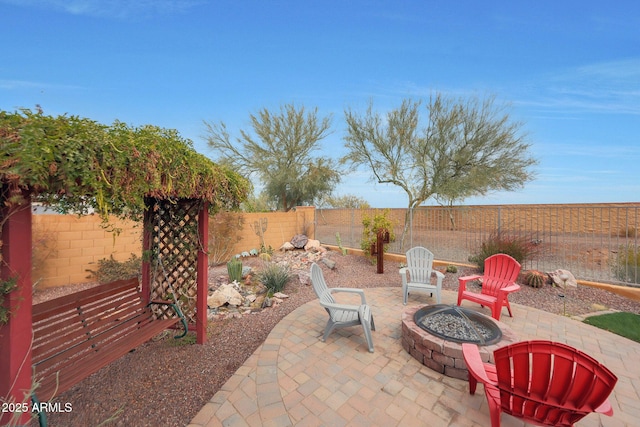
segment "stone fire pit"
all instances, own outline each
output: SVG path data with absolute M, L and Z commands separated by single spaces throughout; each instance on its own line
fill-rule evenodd
M 450 377 L 466 380 L 469 376 L 462 354 L 462 343 L 437 336 L 428 332 L 417 325 L 414 319 L 415 313 L 425 307 L 408 307 L 402 314 L 402 347 L 422 364 L 438 372 Z M 483 361 L 493 361 L 493 353 L 496 349 L 517 341 L 515 333 L 503 323 L 484 316 L 489 322 L 493 322 L 499 326 L 502 335 L 497 343 L 479 346 Z

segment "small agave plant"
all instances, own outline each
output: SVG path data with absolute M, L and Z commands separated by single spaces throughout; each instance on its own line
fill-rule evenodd
M 545 274 L 539 271 L 535 270 L 530 270 L 525 273 L 524 278 L 525 283 L 530 286 L 534 288 L 539 288 L 543 287 L 546 279 Z

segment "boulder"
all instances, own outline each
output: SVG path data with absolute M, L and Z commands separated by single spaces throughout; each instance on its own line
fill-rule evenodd
M 301 284 L 306 285 L 310 285 L 311 283 L 310 276 L 309 272 L 305 270 L 300 270 L 302 271 L 298 271 L 297 275 L 299 280 Z
M 331 260 L 327 258 L 323 258 L 322 261 L 328 268 L 332 270 L 335 269 L 335 265 L 336 265 L 335 261 Z
M 309 239 L 304 247 L 305 252 L 306 251 L 315 251 L 313 252 L 319 251 L 320 247 L 321 247 L 320 242 L 319 240 L 311 239 Z
M 547 273 L 553 282 L 554 285 L 563 288 L 568 287 L 572 287 L 577 288 L 577 282 L 573 274 L 567 270 L 559 269 L 552 272 Z
M 291 242 L 285 242 L 279 249 L 279 250 L 284 252 L 294 250 L 295 248 Z
M 242 303 L 243 297 L 235 288 L 232 284 L 224 284 L 219 287 L 212 295 L 208 297 L 207 301 L 207 305 L 211 308 L 215 308 L 220 307 L 226 304 L 233 306 L 240 306 Z
M 296 234 L 290 241 L 293 246 L 298 249 L 303 249 L 309 240 L 307 236 L 303 234 Z

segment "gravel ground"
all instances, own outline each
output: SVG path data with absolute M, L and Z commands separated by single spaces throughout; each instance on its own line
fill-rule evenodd
M 140 347 L 86 379 L 70 390 L 60 395 L 57 401 L 72 404 L 73 412 L 64 414 L 49 414 L 49 426 L 92 426 L 100 424 L 114 426 L 177 426 L 186 425 L 227 380 L 262 343 L 279 320 L 303 304 L 316 297 L 311 287 L 292 279 L 283 291 L 290 296 L 283 303 L 254 314 L 218 320 L 209 323 L 209 339 L 205 345 L 181 345 L 167 333 Z M 343 286 L 365 288 L 388 286 L 401 286 L 397 262 L 385 261 L 385 274 L 376 274 L 376 268 L 362 257 L 351 255 L 343 256 L 334 251 L 325 255 L 337 263 L 334 271 L 323 267 L 327 283 L 333 287 Z M 570 315 L 582 315 L 594 312 L 594 303 L 610 309 L 640 313 L 640 303 L 606 291 L 579 285 L 578 289 L 566 289 L 566 313 Z M 521 290 L 510 297 L 511 302 L 530 306 L 556 314 L 563 314 L 563 300 L 558 297 L 559 289 L 547 285 L 539 290 L 522 285 Z M 43 300 L 90 286 L 90 284 L 40 291 L 34 297 L 34 303 Z M 473 273 L 472 269 L 460 268 L 456 274 L 447 273 L 442 288 L 449 290 L 457 290 L 457 276 Z M 225 274 L 225 267 L 213 274 Z

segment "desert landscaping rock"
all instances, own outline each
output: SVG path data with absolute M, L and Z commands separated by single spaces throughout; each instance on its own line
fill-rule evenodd
M 293 246 L 298 249 L 303 249 L 307 243 L 309 238 L 305 235 L 301 234 L 296 234 L 290 241 Z

